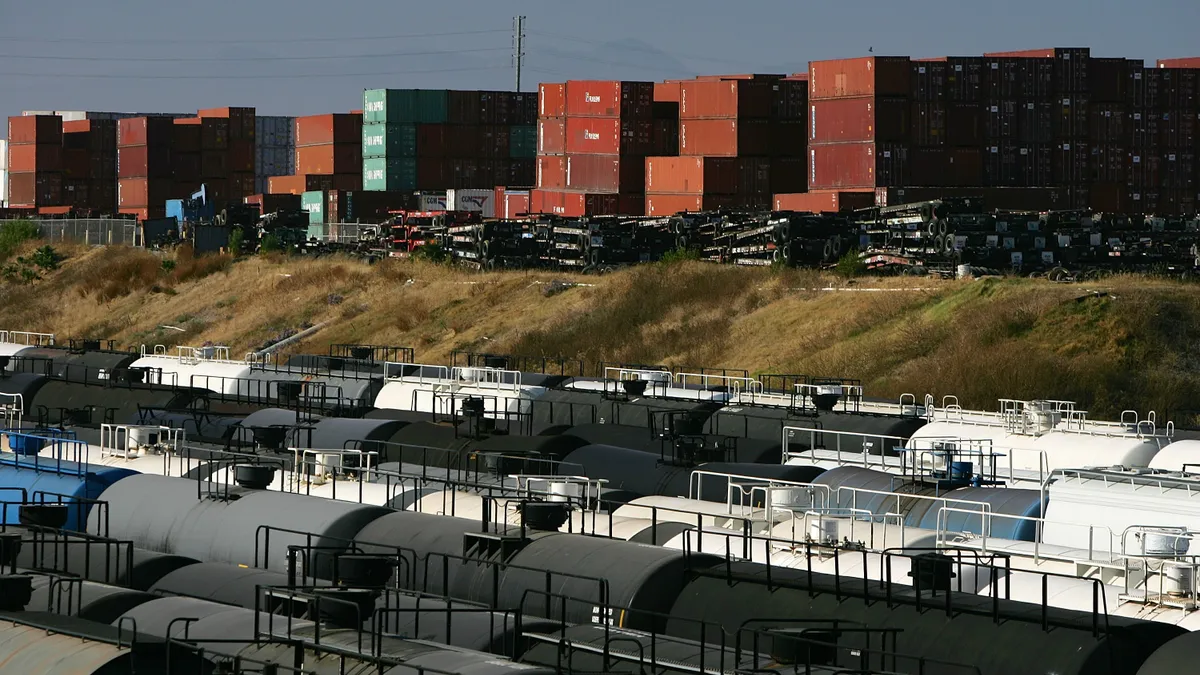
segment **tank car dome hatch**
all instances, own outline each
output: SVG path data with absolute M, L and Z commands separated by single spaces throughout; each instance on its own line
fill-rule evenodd
M 107 489 L 101 498 L 109 503 L 109 537 L 132 541 L 134 546 L 216 562 L 251 565 L 257 564 L 276 571 L 287 570 L 287 547 L 313 545 L 320 547 L 310 555 L 312 568 L 306 573 L 329 579 L 333 553 L 370 521 L 391 512 L 385 508 L 279 492 L 231 490 L 232 500 L 197 498 L 197 483 L 189 480 L 147 475 L 134 475 L 119 489 Z M 307 536 L 280 531 L 271 532 L 267 551 L 262 530 L 265 526 L 312 534 Z M 97 532 L 100 525 L 97 514 L 91 513 L 88 531 Z M 209 487 L 212 494 L 221 494 L 225 489 Z M 201 494 L 208 492 L 201 483 Z
M 131 609 L 157 597 L 149 593 L 83 580 L 77 581 L 69 592 L 61 588 L 55 577 L 40 574 L 33 575 L 32 594 L 28 607 L 32 609 L 46 609 L 51 612 L 106 624 L 111 622 Z
M 707 463 L 695 468 L 691 482 L 697 491 L 694 495 L 697 499 L 724 502 L 729 499 L 730 485 L 755 485 L 757 481 L 749 481 L 741 477 L 758 478 L 757 484 L 767 481 L 784 481 L 794 483 L 811 483 L 826 470 L 811 466 L 772 464 L 753 464 Z M 733 504 L 764 506 L 762 492 L 747 494 L 740 488 Z
M 287 586 L 287 577 L 284 573 L 224 563 L 200 563 L 181 568 L 162 577 L 147 590 L 153 594 L 170 596 L 175 595 L 192 597 L 218 603 L 246 608 L 254 608 L 258 587 Z

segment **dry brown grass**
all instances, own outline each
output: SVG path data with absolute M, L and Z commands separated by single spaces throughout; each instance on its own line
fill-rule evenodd
M 756 373 L 784 372 L 861 378 L 869 394 L 894 397 L 904 393 L 959 396 L 964 405 L 991 408 L 999 397 L 1071 398 L 1098 415 L 1115 415 L 1125 408 L 1154 409 L 1179 421 L 1200 395 L 1200 299 L 1194 286 L 1130 276 L 1087 285 L 1059 285 L 1022 279 L 948 282 L 906 278 L 842 281 L 813 272 L 723 268 L 699 263 L 645 266 L 602 277 L 516 272 L 480 274 L 420 262 L 392 260 L 369 266 L 347 259 L 319 259 L 196 257 L 179 251 L 172 272 L 163 271 L 160 256 L 127 248 L 71 249 L 62 269 L 31 287 L 0 287 L 0 327 L 52 331 L 64 336 L 111 337 L 126 345 L 217 342 L 240 354 L 285 330 L 323 322 L 327 325 L 295 350 L 323 351 L 332 343 L 367 343 L 412 346 L 422 362 L 446 362 L 454 349 L 603 361 L 743 368 Z M 547 297 L 542 289 L 557 278 L 584 284 Z

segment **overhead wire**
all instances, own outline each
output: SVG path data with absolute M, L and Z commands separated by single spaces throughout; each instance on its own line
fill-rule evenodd
M 493 29 L 489 30 L 462 31 L 435 33 L 421 33 L 394 35 L 329 37 L 301 37 L 281 39 L 261 39 L 257 38 L 212 40 L 121 38 L 107 39 L 83 38 L 66 38 L 14 36 L 0 36 L 2 41 L 44 44 L 49 43 L 60 44 L 64 43 L 117 45 L 126 44 L 165 44 L 178 45 L 182 44 L 203 45 L 225 44 L 248 45 L 275 44 L 305 44 L 317 42 L 351 42 L 450 37 L 491 34 L 510 33 L 511 29 Z
M 625 44 L 623 43 L 618 46 L 624 51 L 634 51 L 696 61 L 705 61 L 724 64 L 739 67 L 745 67 L 745 61 L 734 60 L 702 55 L 682 53 L 664 50 L 648 45 Z M 613 46 L 613 43 L 580 38 L 572 35 L 564 35 L 538 31 L 527 31 L 529 34 L 570 43 L 581 43 L 597 47 Z
M 420 69 L 349 73 L 330 73 L 326 74 L 316 73 L 273 75 L 266 74 L 260 75 L 148 75 L 99 73 L 93 74 L 65 73 L 40 73 L 0 72 L 0 76 L 13 77 L 80 79 L 122 79 L 145 80 L 253 80 L 294 79 L 338 78 L 351 77 L 378 77 L 433 73 L 470 72 L 508 70 L 510 66 L 476 66 L 470 67 L 431 69 L 426 68 Z
M 43 55 L 30 55 L 0 54 L 0 58 L 13 59 L 68 61 L 144 62 L 148 63 L 167 62 L 234 62 L 339 60 L 363 58 L 386 58 L 416 56 L 430 56 L 498 52 L 508 52 L 509 48 L 466 49 L 459 50 L 338 55 L 300 56 L 259 56 L 237 57 L 111 57 Z

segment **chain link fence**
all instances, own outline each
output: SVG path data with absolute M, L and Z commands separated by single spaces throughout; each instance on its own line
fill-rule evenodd
M 71 242 L 89 245 L 121 245 L 138 246 L 142 245 L 140 224 L 136 221 L 131 219 L 97 218 L 93 219 L 42 219 L 34 220 L 38 225 L 41 238 L 50 242 Z
M 310 224 L 308 228 L 308 238 L 324 243 L 353 244 L 358 242 L 363 232 L 377 233 L 381 228 L 386 230 L 387 226 L 355 223 L 323 223 L 321 224 Z

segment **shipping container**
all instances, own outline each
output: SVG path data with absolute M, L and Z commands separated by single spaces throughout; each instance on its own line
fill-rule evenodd
M 679 143 L 679 119 L 661 119 L 654 121 L 651 155 L 656 156 L 678 156 L 680 148 Z
M 776 107 L 774 99 L 781 94 L 777 82 L 762 80 L 728 80 L 724 81 L 691 81 L 680 84 L 680 119 L 766 119 L 771 117 Z
M 566 153 L 566 118 L 560 117 L 544 117 L 538 120 L 538 154 L 550 155 Z
M 325 114 L 295 118 L 295 147 L 301 147 L 315 145 L 344 144 L 357 144 L 363 141 L 363 117 L 351 114 Z
M 1146 68 L 1131 66 L 1129 83 L 1128 101 L 1133 108 L 1147 111 L 1158 110 L 1165 100 L 1165 94 L 1163 82 L 1166 69 Z
M 1129 168 L 1131 157 L 1127 146 L 1107 143 L 1096 143 L 1091 146 L 1090 175 L 1090 180 L 1099 183 L 1126 183 L 1129 179 Z
M 60 173 L 30 173 L 8 172 L 8 179 L 9 190 L 8 195 L 9 207 L 34 207 L 61 204 L 62 180 Z
M 783 193 L 774 195 L 773 209 L 777 211 L 811 212 L 815 213 L 828 212 L 844 212 L 875 207 L 875 190 L 864 189 L 855 191 L 818 191 L 803 193 Z
M 223 107 L 199 110 L 197 116 L 201 118 L 219 118 L 228 120 L 228 137 L 232 140 L 256 141 L 256 110 L 252 107 Z
M 545 190 L 532 190 L 531 195 L 531 212 L 572 217 L 603 215 L 643 215 L 645 211 L 645 200 L 643 194 L 592 194 L 577 192 Z
M 255 194 L 244 198 L 244 203 L 251 205 L 258 206 L 261 214 L 266 214 L 278 211 L 292 211 L 301 210 L 301 196 L 290 194 Z
M 645 198 L 645 216 L 670 216 L 678 213 L 708 211 L 735 207 L 745 205 L 738 203 L 739 199 L 736 195 L 719 194 L 648 194 Z
M 614 155 L 568 155 L 566 166 L 566 185 L 569 190 L 602 194 L 612 193 L 637 194 L 645 193 L 645 159 L 640 157 L 631 157 L 625 158 Z
M 64 179 L 70 179 L 74 180 L 87 179 L 92 173 L 92 157 L 90 151 L 77 149 L 60 149 L 61 157 L 62 171 Z M 27 147 L 38 147 L 36 146 L 23 146 Z
M 1132 149 L 1138 154 L 1142 154 L 1157 151 L 1163 135 L 1162 113 L 1136 110 L 1129 115 L 1130 140 Z
M 1163 152 L 1160 162 L 1162 185 L 1170 190 L 1192 190 L 1196 184 L 1196 155 L 1194 151 L 1168 151 Z
M 539 153 L 539 125 L 517 125 L 510 128 L 509 147 L 509 157 L 516 159 L 532 159 Z
M 386 89 L 364 90 L 363 121 L 369 123 L 429 124 L 445 124 L 448 119 L 448 90 Z
M 947 104 L 946 113 L 946 141 L 949 146 L 981 146 L 984 142 L 982 115 L 981 107 L 976 103 L 964 102 L 952 102 Z
M 681 102 L 683 81 L 669 81 L 667 82 L 655 83 L 654 90 L 653 99 L 655 103 L 673 103 L 678 104 Z
M 255 117 L 256 133 L 255 142 L 258 147 L 291 147 L 295 145 L 295 118 L 283 116 L 263 116 L 259 115 Z
M 363 158 L 392 157 L 416 157 L 418 153 L 417 125 L 409 124 L 395 124 L 369 123 L 363 125 L 361 142 Z
M 871 96 L 909 96 L 911 89 L 911 66 L 909 57 L 862 57 L 849 59 L 818 61 L 811 61 L 809 67 L 809 100 L 848 97 Z
M 202 147 L 202 135 L 201 120 L 197 118 L 193 120 L 174 120 L 171 136 L 170 148 L 176 152 L 199 153 Z M 156 144 L 156 147 L 166 147 L 166 144 Z M 140 147 L 138 146 L 124 146 L 128 147 Z
M 773 156 L 781 153 L 781 145 L 774 142 L 773 133 L 775 127 L 770 121 L 762 120 L 737 121 L 733 120 L 682 120 L 680 124 L 680 154 L 686 156 Z
M 408 191 L 418 189 L 418 161 L 414 158 L 371 158 L 362 160 L 362 173 L 363 189 L 369 191 L 383 191 L 387 192 Z
M 587 80 L 577 80 L 566 82 L 566 99 L 565 116 L 570 117 L 601 117 L 646 120 L 653 118 L 654 84 L 650 82 L 595 81 Z
M 162 145 L 125 146 L 119 149 L 117 160 L 117 177 L 122 179 L 131 178 L 144 178 L 169 179 L 173 177 L 174 173 L 173 155 L 169 147 Z
M 450 158 L 475 158 L 481 155 L 480 147 L 483 142 L 482 127 L 478 125 L 472 126 L 454 126 L 446 125 L 441 127 L 442 131 L 443 152 L 438 155 Z
M 1089 67 L 1091 58 L 1089 48 L 1059 48 L 1054 50 L 1055 91 L 1060 95 L 1072 94 L 1076 95 L 1088 93 L 1089 88 Z
M 1019 109 L 1022 104 L 1016 100 L 994 100 L 983 107 L 983 126 L 985 142 L 992 143 L 1004 140 L 1019 138 L 1020 130 L 1020 116 Z
M 1087 136 L 1087 122 L 1088 108 L 1086 100 L 1068 97 L 1052 101 L 1026 101 L 1018 104 L 1016 108 L 1017 132 L 1015 138 L 1022 143 L 1027 144 L 1052 143 L 1056 138 L 1078 138 Z
M 502 125 L 481 125 L 478 129 L 477 139 L 473 148 L 467 148 L 457 156 L 493 159 L 508 159 L 511 153 L 510 132 L 511 127 Z M 467 127 L 450 127 L 447 132 L 452 134 L 456 131 Z
M 772 118 L 779 121 L 790 121 L 803 123 L 807 120 L 808 112 L 808 82 L 806 78 L 788 78 L 772 83 Z
M 327 191 L 318 190 L 304 192 L 301 196 L 301 209 L 309 213 L 309 220 L 310 224 L 319 224 L 327 222 L 325 218 L 325 213 L 327 205 Z
M 8 201 L 9 187 L 9 175 L 7 169 L 0 169 L 0 208 L 7 208 L 9 205 Z
M 1089 136 L 1089 100 L 1086 95 L 1074 94 L 1065 94 L 1054 101 L 1054 113 L 1052 118 L 1053 132 L 1053 138 L 1059 140 L 1075 140 L 1086 141 Z M 1043 142 L 1050 139 L 1036 139 L 1036 142 Z
M 652 157 L 646 159 L 646 192 L 666 194 L 726 194 L 757 195 L 771 192 L 771 160 L 763 158 L 687 157 Z M 803 177 L 803 166 L 799 173 Z
M 9 147 L 7 139 L 0 139 L 0 170 L 8 170 L 8 149 Z
M 343 174 L 357 172 L 363 165 L 362 149 L 359 142 L 338 144 L 298 146 L 296 150 L 296 166 L 299 174 Z
M 200 154 L 200 163 L 201 177 L 207 179 L 225 179 L 229 178 L 228 156 L 226 152 L 222 151 L 205 151 Z
M 479 213 L 485 218 L 494 218 L 496 212 L 495 193 L 494 189 L 451 189 L 447 191 L 447 206 L 449 210 L 466 212 Z
M 1064 142 L 1057 145 L 1054 149 L 1054 183 L 1059 186 L 1070 187 L 1085 185 L 1089 177 L 1091 156 L 1088 145 L 1084 142 Z
M 937 102 L 918 102 L 912 104 L 910 142 L 915 146 L 945 146 L 947 139 L 947 115 L 945 103 Z
M 524 216 L 531 212 L 531 194 L 529 190 L 513 190 L 497 188 L 496 193 L 497 218 L 506 219 L 512 219 Z
M 416 156 L 423 158 L 440 158 L 447 157 L 449 149 L 448 136 L 453 134 L 454 128 L 441 124 L 418 124 L 416 128 Z
M 172 118 L 162 117 L 139 117 L 119 120 L 117 146 L 157 145 L 161 144 L 168 145 L 172 142 L 174 122 Z
M 771 160 L 770 179 L 770 193 L 795 193 L 804 191 L 808 189 L 808 172 L 807 167 L 808 159 L 806 153 L 790 157 L 778 157 Z
M 624 155 L 643 157 L 653 149 L 653 120 L 610 118 L 568 117 L 565 124 L 566 142 L 566 152 L 573 154 Z
M 1156 62 L 1156 68 L 1181 68 L 1200 69 L 1200 57 L 1182 57 L 1184 58 L 1158 59 Z
M 62 118 L 56 115 L 40 115 L 36 116 L 27 116 L 9 117 L 7 141 L 13 145 L 31 144 L 52 145 L 62 145 Z
M 943 103 L 947 95 L 948 63 L 944 60 L 921 60 L 910 62 L 912 83 L 911 95 L 914 101 L 922 103 Z
M 1185 112 L 1195 112 L 1200 94 L 1200 70 L 1194 69 L 1165 69 L 1159 71 L 1164 89 L 1164 95 L 1161 102 L 1164 108 Z
M 1106 104 L 1120 104 L 1125 103 L 1127 97 L 1130 65 L 1130 61 L 1123 58 L 1092 58 L 1089 65 L 1089 82 L 1088 95 L 1093 104 L 1099 103 Z
M 566 115 L 565 102 L 566 96 L 565 89 L 566 85 L 562 83 L 541 83 L 539 87 L 539 106 L 538 113 L 539 117 L 562 117 Z
M 540 188 L 563 189 L 567 188 L 567 178 L 566 157 L 562 155 L 537 156 L 536 163 L 535 185 Z
M 978 103 L 981 99 L 984 83 L 984 72 L 985 66 L 983 57 L 948 57 L 946 63 L 947 68 L 946 81 L 947 100 L 952 103 Z
M 319 175 L 300 175 L 278 176 L 268 178 L 268 189 L 271 194 L 293 194 L 298 195 L 308 191 L 339 189 L 361 189 L 361 184 L 356 188 L 354 181 L 346 181 L 347 176 Z M 353 175 L 361 180 L 362 173 Z
M 293 147 L 279 147 L 268 146 L 255 148 L 255 172 L 258 177 L 264 179 L 271 176 L 282 176 L 295 174 L 295 156 Z
M 160 179 L 133 178 L 118 180 L 118 205 L 122 208 L 138 208 L 153 207 L 157 205 L 165 206 L 165 202 L 169 199 L 184 196 L 174 194 L 177 190 L 173 181 Z
M 409 193 L 403 192 L 330 190 L 325 193 L 323 204 L 323 221 L 330 223 L 359 223 L 378 224 L 388 219 L 388 211 L 403 209 L 409 204 Z
M 481 102 L 480 98 L 481 92 L 472 90 L 473 91 L 449 91 L 447 98 L 447 123 L 454 125 L 476 125 L 481 124 Z
M 201 150 L 206 151 L 224 151 L 228 149 L 230 140 L 230 120 L 225 118 L 210 117 L 201 119 Z
M 1162 113 L 1159 123 L 1159 143 L 1164 149 L 1190 152 L 1196 149 L 1200 141 L 1200 137 L 1197 133 L 1197 113 L 1178 111 Z
M 242 173 L 248 173 L 252 175 L 256 174 L 256 154 L 253 142 L 244 140 L 231 140 L 228 152 L 228 167 L 231 172 Z
M 911 132 L 911 108 L 907 99 L 900 97 L 873 97 L 814 100 L 809 104 L 808 139 L 809 143 L 855 142 L 877 141 L 882 142 L 907 142 Z
M 9 170 L 15 173 L 36 172 L 60 172 L 63 167 L 62 145 L 34 144 L 13 144 L 9 146 L 8 159 Z
M 875 189 L 875 206 L 881 207 L 959 197 L 982 198 L 985 209 L 1046 211 L 1051 210 L 1062 210 L 1070 208 L 1068 192 L 1057 188 L 1037 187 L 1033 188 L 1013 187 L 881 187 Z
M 901 144 L 883 143 L 847 143 L 809 146 L 809 190 L 898 186 L 908 184 L 908 147 Z

